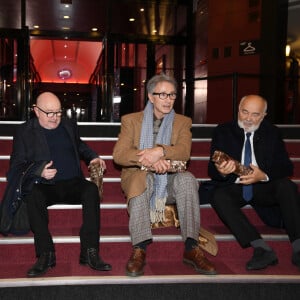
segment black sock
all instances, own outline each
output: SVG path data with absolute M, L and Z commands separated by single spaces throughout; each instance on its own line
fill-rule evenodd
M 295 253 L 300 252 L 300 239 L 296 239 L 296 240 L 292 242 L 292 246 L 294 254 Z
M 147 245 L 150 243 L 149 240 L 148 240 L 141 242 L 135 245 L 134 244 L 134 248 L 140 248 L 144 250 L 145 251 L 146 251 Z
M 271 251 L 272 250 L 269 245 L 267 245 L 265 241 L 262 239 L 256 239 L 258 240 L 251 241 L 250 244 L 253 248 L 257 248 L 259 247 L 264 249 L 268 251 Z
M 198 246 L 198 241 L 194 240 L 196 239 L 191 238 L 187 238 L 185 242 L 185 251 L 191 251 L 193 248 Z

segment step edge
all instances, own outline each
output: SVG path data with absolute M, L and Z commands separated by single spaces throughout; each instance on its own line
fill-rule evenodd
M 33 237 L 5 237 L 0 239 L 0 245 L 20 245 L 33 244 L 34 242 Z M 111 235 L 109 236 L 100 236 L 100 243 L 127 243 L 127 242 L 131 243 L 130 235 Z M 153 242 L 178 242 L 183 240 L 180 234 L 171 234 L 169 235 L 153 235 Z M 80 239 L 79 236 L 53 236 L 53 243 L 64 244 L 80 243 Z M 283 242 L 288 241 L 288 236 L 285 234 L 261 234 L 262 238 L 267 241 L 274 241 Z M 236 240 L 233 235 L 229 234 L 216 234 L 215 237 L 217 242 L 230 242 Z
M 300 283 L 300 276 L 296 275 L 239 275 L 241 274 L 233 275 L 232 274 L 226 275 L 216 274 L 218 275 L 201 275 L 197 274 L 195 275 L 155 275 L 138 277 L 134 278 L 126 276 L 99 276 L 101 275 L 93 276 L 72 276 L 50 277 L 37 278 L 31 279 L 27 278 L 1 279 L 0 284 L 0 288 L 15 287 L 23 287 L 28 286 L 32 287 L 39 286 L 51 286 L 74 285 L 114 285 L 127 284 L 131 285 L 142 284 L 176 284 L 189 283 L 187 284 L 196 283 L 194 284 L 203 283 L 234 283 L 238 284 L 247 283 L 258 283 L 256 282 L 265 283 Z
M 121 178 L 119 177 L 104 177 L 103 180 L 104 183 L 119 183 L 121 182 Z M 204 181 L 208 181 L 211 179 L 208 177 L 201 177 L 203 178 L 197 177 L 199 178 L 196 178 L 198 182 Z M 3 182 L 3 183 L 7 182 L 7 178 L 2 176 L 2 178 L 0 175 L 0 183 Z M 299 182 L 300 184 L 300 178 L 296 177 L 291 179 L 293 180 L 292 181 L 298 184 Z M 88 176 L 86 179 L 89 180 Z M 300 162 L 300 159 L 299 160 Z

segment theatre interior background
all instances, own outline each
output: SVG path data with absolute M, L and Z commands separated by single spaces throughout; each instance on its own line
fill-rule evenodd
M 232 0 L 228 1 L 210 0 L 163 0 L 159 1 L 145 0 L 42 0 L 0 0 L 0 121 L 17 121 L 30 119 L 36 96 L 42 91 L 50 90 L 60 96 L 66 116 L 82 122 L 119 122 L 122 115 L 143 109 L 146 99 L 145 84 L 150 77 L 157 73 L 164 72 L 174 76 L 179 83 L 178 98 L 175 103 L 175 111 L 192 117 L 194 124 L 214 124 L 235 118 L 238 100 L 245 94 L 259 93 L 269 101 L 268 119 L 279 124 L 300 124 L 299 80 L 300 32 L 299 19 L 300 1 L 290 0 Z
M 26 278 L 26 272 L 35 259 L 33 232 L 19 235 L 0 233 L 0 300 L 18 299 L 67 300 L 87 299 L 142 300 L 188 299 L 298 300 L 300 293 L 300 270 L 291 263 L 291 244 L 281 223 L 273 225 L 273 216 L 266 222 L 259 216 L 265 212 L 247 205 L 243 208 L 246 215 L 278 255 L 279 263 L 262 270 L 247 271 L 245 263 L 251 255 L 252 248 L 242 249 L 209 203 L 210 179 L 207 169 L 210 158 L 210 145 L 215 125 L 236 118 L 239 100 L 246 94 L 258 93 L 268 100 L 268 119 L 277 124 L 294 167 L 292 179 L 300 191 L 300 110 L 299 85 L 300 38 L 300 0 L 0 0 L 0 202 L 4 199 L 6 191 L 23 191 L 8 188 L 7 172 L 9 168 L 15 132 L 19 125 L 33 116 L 32 108 L 40 92 L 51 91 L 61 98 L 64 116 L 78 121 L 80 138 L 104 159 L 107 167 L 104 174 L 100 174 L 101 190 L 101 210 L 100 255 L 113 266 L 113 270 L 100 273 L 79 264 L 80 246 L 80 229 L 82 222 L 82 205 L 57 204 L 49 207 L 49 229 L 54 239 L 57 265 L 41 278 Z M 153 244 L 149 246 L 144 276 L 130 279 L 124 272 L 132 246 L 130 237 L 127 201 L 121 187 L 121 167 L 114 163 L 112 153 L 120 131 L 120 119 L 122 115 L 143 109 L 147 99 L 145 87 L 148 79 L 161 71 L 175 77 L 179 85 L 178 96 L 174 104 L 176 112 L 189 116 L 193 119 L 191 153 L 187 166 L 201 186 L 199 200 L 202 230 L 209 234 L 199 238 L 201 244 L 217 250 L 216 256 L 209 253 L 204 254 L 216 265 L 218 274 L 211 276 L 195 273 L 194 268 L 182 263 L 183 245 L 180 230 L 174 226 L 153 229 Z M 88 167 L 82 162 L 83 176 L 92 179 Z M 13 177 L 12 182 L 19 183 L 19 178 Z M 278 211 L 274 210 L 274 216 L 278 221 Z

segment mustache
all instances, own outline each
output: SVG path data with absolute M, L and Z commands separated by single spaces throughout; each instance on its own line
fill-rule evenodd
M 259 125 L 260 124 L 254 125 L 253 122 L 245 121 L 238 120 L 238 124 L 240 128 L 245 129 L 243 130 L 247 129 L 247 131 L 254 131 L 258 129 Z

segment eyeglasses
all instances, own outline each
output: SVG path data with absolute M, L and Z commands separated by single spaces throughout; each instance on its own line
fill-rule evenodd
M 44 113 L 45 113 L 48 118 L 53 118 L 54 116 L 61 117 L 63 112 L 62 111 L 62 110 L 55 112 L 47 112 L 37 106 L 34 106 L 37 108 Z
M 159 98 L 163 100 L 167 99 L 168 97 L 172 100 L 175 100 L 177 96 L 177 94 L 175 93 L 169 93 L 169 94 L 164 92 L 160 93 L 154 93 L 156 92 L 152 93 L 152 95 L 158 95 Z

